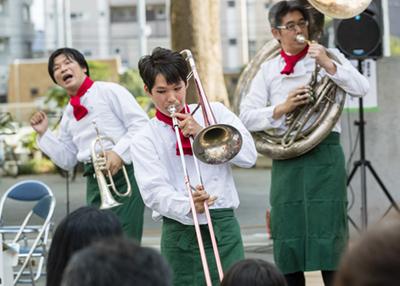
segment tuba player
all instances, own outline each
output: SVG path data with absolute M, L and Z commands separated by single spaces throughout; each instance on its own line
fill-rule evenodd
M 271 209 L 270 219 L 271 233 L 274 243 L 274 258 L 277 266 L 285 276 L 289 286 L 305 285 L 304 271 L 321 270 L 325 285 L 330 285 L 341 255 L 347 246 L 349 236 L 347 220 L 347 178 L 344 155 L 340 143 L 340 123 L 337 121 L 332 131 L 319 145 L 307 153 L 292 159 L 273 161 L 270 195 Z M 302 35 L 308 40 L 310 21 L 308 11 L 296 1 L 280 1 L 271 7 L 269 14 L 272 35 L 281 43 L 280 55 L 262 64 L 252 83 L 249 92 L 240 105 L 240 118 L 249 131 L 259 131 L 275 128 L 277 134 L 282 135 L 288 128 L 284 125 L 285 114 L 308 102 L 308 83 L 315 69 L 315 62 L 321 67 L 318 79 L 325 75 L 351 96 L 362 97 L 366 95 L 369 89 L 369 83 L 336 48 L 330 51 L 341 61 L 340 65 L 327 56 L 323 46 L 314 41 L 309 44 L 297 42 L 296 37 Z M 305 128 L 309 127 L 316 115 L 312 116 Z

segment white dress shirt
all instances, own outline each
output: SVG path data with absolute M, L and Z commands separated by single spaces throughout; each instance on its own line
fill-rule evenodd
M 73 114 L 73 108 L 70 103 L 67 106 L 59 126 L 59 134 L 57 138 L 52 131 L 48 129 L 42 137 L 37 136 L 37 142 L 40 149 L 51 158 L 53 162 L 63 169 L 71 169 L 78 161 L 83 162 L 91 160 L 90 153 L 90 145 L 93 140 L 98 138 L 92 121 L 96 120 L 100 136 L 106 136 L 111 138 L 117 145 L 113 145 L 109 140 L 102 140 L 103 145 L 106 150 L 112 149 L 120 156 L 125 164 L 130 164 L 131 160 L 129 147 L 132 137 L 147 123 L 149 119 L 147 115 L 131 94 L 123 87 L 117 84 L 108 82 L 95 82 L 80 99 L 81 104 L 87 108 L 88 112 L 81 120 L 77 121 Z M 101 150 L 101 146 L 97 142 L 96 147 L 97 155 Z
M 142 130 L 133 137 L 131 148 L 131 152 L 136 178 L 144 203 L 153 210 L 153 219 L 160 220 L 165 216 L 186 225 L 194 225 L 187 191 L 185 184 L 185 178 L 180 156 L 176 155 L 176 135 L 171 126 L 154 117 Z M 217 195 L 217 199 L 210 209 L 230 208 L 235 210 L 240 203 L 232 175 L 231 167 L 229 162 L 219 165 L 208 165 L 198 161 L 205 189 L 211 197 Z M 243 144 L 240 152 L 230 162 L 238 166 L 248 168 L 252 167 L 255 163 L 257 155 L 252 137 L 240 121 L 238 117 L 220 103 L 210 103 L 217 122 L 231 125 L 238 129 L 243 139 Z M 186 164 L 191 185 L 195 186 L 199 184 L 193 156 L 185 155 Z M 204 127 L 204 118 L 200 107 L 193 116 L 197 123 Z M 198 216 L 200 224 L 207 224 L 205 213 Z M 188 105 L 192 112 L 197 105 Z
M 248 94 L 243 99 L 240 106 L 240 118 L 249 131 L 260 131 L 275 128 L 277 134 L 282 134 L 287 130 L 288 126 L 284 125 L 285 119 L 285 115 L 275 120 L 272 118 L 275 108 L 286 101 L 290 92 L 297 88 L 308 84 L 315 69 L 315 60 L 307 53 L 305 57 L 297 62 L 294 68 L 294 73 L 287 75 L 279 73 L 284 69 L 286 64 L 283 57 L 280 55 L 262 64 L 260 69 L 253 80 Z M 340 64 L 333 61 L 337 68 L 335 75 L 329 75 L 322 67 L 319 73 L 318 81 L 326 74 L 340 87 L 351 96 L 356 97 L 363 97 L 369 92 L 369 84 L 367 79 L 357 71 L 338 49 L 329 49 L 338 59 L 342 63 Z M 314 113 L 303 129 L 307 128 L 318 118 L 318 113 Z M 338 121 L 332 131 L 341 132 L 340 121 Z

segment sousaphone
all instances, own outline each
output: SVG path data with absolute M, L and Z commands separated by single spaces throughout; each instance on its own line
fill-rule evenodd
M 345 92 L 340 88 L 327 76 L 318 81 L 318 66 L 316 65 L 315 72 L 309 82 L 312 90 L 312 98 L 309 103 L 298 107 L 294 110 L 285 116 L 285 122 L 288 126 L 288 131 L 282 135 L 273 135 L 274 131 L 269 130 L 252 132 L 253 138 L 258 152 L 263 155 L 271 158 L 280 160 L 293 158 L 303 154 L 311 150 L 324 140 L 329 134 L 339 119 L 343 109 L 345 101 Z M 322 33 L 324 22 L 324 14 L 333 18 L 350 18 L 359 14 L 368 7 L 373 0 L 296 0 L 308 9 L 310 14 L 309 36 L 310 40 L 317 40 Z M 240 114 L 240 105 L 250 88 L 252 81 L 260 68 L 261 64 L 279 55 L 281 47 L 280 43 L 274 39 L 267 43 L 254 57 L 245 68 L 240 77 L 234 96 L 234 109 L 236 114 Z M 308 120 L 317 111 L 319 115 L 316 120 L 310 124 L 309 128 L 304 128 Z M 333 60 L 340 63 L 333 53 L 326 49 L 327 55 Z

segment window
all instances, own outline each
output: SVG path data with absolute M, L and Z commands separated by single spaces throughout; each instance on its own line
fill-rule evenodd
M 155 12 L 153 9 L 149 10 L 146 9 L 146 20 L 149 21 L 154 21 L 156 19 Z
M 71 12 L 70 16 L 71 18 L 71 20 L 76 21 L 85 21 L 89 20 L 89 16 L 88 12 Z
M 31 97 L 34 97 L 39 94 L 39 89 L 37 88 L 32 88 L 30 89 Z
M 116 45 L 112 47 L 112 54 L 116 55 L 120 55 L 122 54 L 122 50 L 123 50 L 121 46 L 117 45 Z
M 235 7 L 235 1 L 231 0 L 229 0 L 228 2 L 227 0 L 228 7 Z
M 249 55 L 249 59 L 252 59 L 255 55 L 257 53 L 256 46 L 256 41 L 252 40 L 249 40 L 248 43 L 248 49 Z
M 92 51 L 90 50 L 85 50 L 84 49 L 83 54 L 85 57 L 89 57 L 92 56 Z
M 232 46 L 237 44 L 237 40 L 235 39 L 229 39 L 229 45 L 231 45 Z
M 8 42 L 7 38 L 0 38 L 0 54 L 5 53 L 9 52 L 7 50 Z
M 164 20 L 166 19 L 165 6 L 159 6 L 155 8 L 155 18 L 158 20 Z
M 23 5 L 22 13 L 23 19 L 24 22 L 29 23 L 30 21 L 30 7 L 27 5 Z
M 120 22 L 132 22 L 136 21 L 137 17 L 136 16 L 136 7 L 132 6 L 128 7 L 117 7 L 111 8 L 111 22 L 115 23 Z

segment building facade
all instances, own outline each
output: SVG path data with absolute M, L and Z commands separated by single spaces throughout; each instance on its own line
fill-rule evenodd
M 33 0 L 0 0 L 0 103 L 7 102 L 8 82 L 9 66 L 15 59 L 32 58 L 32 43 L 34 39 L 34 28 L 30 18 L 30 8 Z

